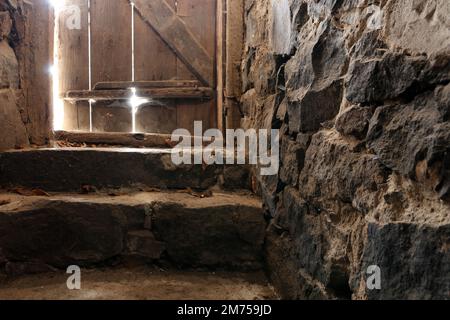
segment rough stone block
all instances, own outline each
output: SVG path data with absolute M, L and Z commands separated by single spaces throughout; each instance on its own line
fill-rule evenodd
M 419 78 L 421 71 L 426 66 L 426 59 L 423 57 L 411 57 L 401 54 L 388 53 L 382 59 L 372 59 L 368 61 L 364 61 L 356 60 L 351 64 L 346 85 L 347 89 L 346 96 L 349 101 L 356 104 L 375 104 L 390 99 L 398 98 L 403 94 L 407 94 L 407 92 Z
M 328 87 L 317 91 L 313 90 L 307 92 L 303 99 L 298 102 L 292 102 L 288 105 L 289 125 L 290 132 L 309 132 L 319 130 L 322 124 L 323 123 L 334 118 L 338 114 L 343 96 L 343 81 L 339 80 L 334 82 Z
M 346 136 L 352 136 L 356 138 L 361 140 L 365 138 L 368 130 L 370 120 L 372 116 L 373 112 L 371 108 L 365 107 L 353 106 L 343 112 L 338 118 L 336 122 L 336 129 L 342 134 Z
M 9 12 L 5 12 L 0 12 L 0 42 L 3 39 L 8 37 L 11 31 L 12 25 L 12 21 Z
M 361 269 L 363 283 L 366 278 L 365 272 L 370 265 L 377 265 L 381 270 L 381 290 L 364 290 L 369 299 L 381 299 L 385 300 L 396 299 L 426 299 L 448 299 L 450 287 L 450 225 L 423 225 L 411 223 L 392 223 L 383 225 L 374 222 L 368 225 L 368 243 L 364 252 L 363 265 Z
M 228 268 L 243 270 L 262 268 L 262 252 L 266 225 L 260 200 L 247 194 L 214 193 L 210 198 L 202 199 L 185 193 L 173 192 L 141 192 L 133 194 L 110 196 L 103 194 L 88 195 L 72 194 L 60 194 L 45 196 L 23 196 L 15 194 L 0 194 L 0 211 L 0 268 L 11 262 L 17 263 L 15 270 L 32 270 L 31 266 L 49 265 L 53 267 L 64 268 L 73 264 L 84 266 L 108 262 L 112 258 L 133 256 L 153 260 L 166 259 L 177 266 L 195 267 Z M 153 232 L 144 229 L 144 221 L 151 207 L 153 218 Z
M 13 50 L 9 45 L 7 41 L 0 41 L 0 89 L 7 89 L 5 88 L 18 89 L 19 87 L 19 67 L 17 59 L 15 54 Z
M 262 250 L 266 225 L 261 207 L 246 206 L 242 199 L 234 204 L 219 205 L 210 200 L 206 200 L 212 207 L 204 207 L 193 208 L 188 205 L 180 206 L 180 204 L 160 204 L 159 208 L 155 211 L 153 231 L 157 238 L 166 244 L 167 252 L 171 259 L 179 265 L 198 266 L 227 266 L 240 269 L 253 269 L 261 267 L 262 259 Z
M 60 268 L 66 268 L 70 265 L 75 264 L 83 265 L 101 262 L 120 254 L 123 250 L 123 233 L 122 224 L 119 218 L 111 213 L 111 207 L 90 203 L 74 203 L 62 201 L 50 201 L 43 199 L 12 211 L 2 208 L 0 215 L 0 247 L 8 261 L 31 262 L 36 261 Z
M 16 99 L 16 92 L 12 90 L 0 90 L 0 128 L 2 129 L 2 133 L 0 136 L 0 150 L 13 149 L 19 147 L 27 147 L 29 143 L 27 133 L 18 110 Z
M 297 186 L 298 184 L 299 175 L 304 166 L 304 163 L 306 152 L 309 146 L 311 135 L 307 134 L 298 134 L 297 139 L 295 140 L 291 140 L 285 136 L 282 141 L 281 154 L 281 160 L 280 179 L 286 184 L 290 185 Z
M 127 238 L 127 248 L 129 253 L 133 255 L 137 255 L 144 258 L 154 260 L 159 260 L 165 248 L 163 243 L 156 240 L 154 235 L 149 231 L 144 230 L 140 231 L 132 231 L 128 233 Z
M 205 166 L 199 165 L 174 165 L 171 159 L 171 151 L 164 149 L 139 149 L 91 148 L 75 149 L 67 148 L 65 149 L 50 149 L 24 150 L 0 153 L 0 185 L 7 186 L 21 186 L 33 188 L 41 188 L 48 191 L 80 191 L 83 186 L 91 186 L 99 189 L 128 187 L 141 188 L 150 187 L 176 189 L 190 188 L 195 189 L 207 189 L 217 184 L 217 177 L 221 172 L 223 167 L 216 165 Z
M 383 163 L 390 168 L 404 175 L 422 182 L 439 192 L 443 197 L 448 193 L 447 184 L 450 177 L 449 169 L 450 159 L 450 133 L 448 120 L 450 116 L 450 85 L 437 87 L 433 92 L 427 92 L 418 96 L 415 100 L 407 104 L 379 107 L 371 120 L 367 140 L 368 146 L 373 149 Z

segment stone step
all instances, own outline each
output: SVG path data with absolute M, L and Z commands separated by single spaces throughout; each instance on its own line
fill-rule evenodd
M 83 186 L 91 186 L 99 189 L 108 188 L 136 188 L 149 187 L 165 189 L 182 189 L 186 188 L 199 189 L 207 189 L 221 183 L 223 187 L 230 189 L 248 189 L 250 185 L 248 168 L 244 166 L 196 165 L 176 165 L 171 161 L 171 149 L 141 149 L 119 148 L 53 148 L 49 149 L 35 149 L 11 151 L 0 153 L 0 187 L 7 188 L 20 186 L 30 188 L 40 188 L 47 191 L 64 192 L 79 192 Z
M 48 196 L 24 196 L 8 193 L 0 193 L 0 268 L 4 267 L 11 270 L 22 270 L 26 274 L 49 266 L 66 269 L 69 265 L 92 266 L 118 258 L 139 258 L 150 262 L 159 261 L 167 262 L 179 267 L 192 267 L 227 268 L 240 270 L 257 269 L 261 268 L 263 244 L 266 225 L 260 199 L 248 194 L 217 193 L 208 198 L 199 198 L 186 193 L 172 192 L 142 192 L 130 194 L 112 196 L 101 194 L 82 195 L 76 194 L 52 194 Z
M 195 271 L 163 270 L 156 268 L 141 266 L 120 266 L 112 268 L 90 269 L 81 268 L 81 290 L 68 290 L 66 283 L 69 276 L 64 269 L 47 273 L 10 278 L 3 283 L 0 277 L 0 300 L 137 300 L 253 300 L 278 299 L 263 272 L 217 272 Z

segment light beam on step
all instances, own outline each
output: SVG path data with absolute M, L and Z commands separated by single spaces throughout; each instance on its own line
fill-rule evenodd
M 129 100 L 129 103 L 132 109 L 132 133 L 137 133 L 136 126 L 136 116 L 139 106 L 150 102 L 150 100 L 145 98 L 139 97 L 137 96 L 136 92 L 136 88 L 131 88 L 132 95 L 131 96 Z

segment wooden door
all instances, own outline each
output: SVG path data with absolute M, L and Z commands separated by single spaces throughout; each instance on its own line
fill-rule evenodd
M 94 132 L 132 132 L 132 114 L 128 99 L 121 98 L 95 99 L 100 90 L 111 90 L 112 94 L 107 97 L 115 97 L 118 93 L 126 92 L 129 87 L 145 85 L 150 87 L 157 86 L 152 92 L 176 85 L 185 87 L 208 88 L 215 91 L 216 85 L 215 67 L 216 29 L 216 0 L 134 0 L 134 9 L 128 0 L 66 0 L 66 6 L 79 6 L 81 15 L 81 28 L 77 29 L 66 28 L 67 16 L 63 7 L 58 19 L 58 59 L 60 84 L 59 89 L 62 96 L 67 98 L 64 103 L 65 113 L 65 129 L 87 131 L 90 125 L 90 118 Z M 216 127 L 217 111 L 215 96 L 192 95 L 184 97 L 184 95 L 164 95 L 149 96 L 150 102 L 138 108 L 135 118 L 135 127 L 137 132 L 169 133 L 178 128 L 186 128 L 192 131 L 194 121 L 201 120 L 206 128 Z M 88 101 L 91 96 L 91 109 Z

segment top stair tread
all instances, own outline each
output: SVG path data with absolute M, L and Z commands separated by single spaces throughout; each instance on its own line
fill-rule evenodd
M 239 206 L 242 207 L 262 209 L 261 199 L 249 193 L 236 193 L 218 192 L 204 198 L 191 194 L 187 189 L 186 191 L 136 192 L 113 195 L 102 193 L 81 194 L 67 193 L 53 193 L 46 196 L 27 196 L 9 192 L 0 192 L 0 199 L 0 212 L 5 213 L 10 213 L 22 211 L 38 207 L 40 204 L 45 206 L 52 202 L 105 205 L 130 206 L 143 206 L 149 204 L 159 203 L 180 205 L 187 209 L 195 209 Z
M 133 188 L 137 190 L 143 186 L 164 189 L 182 189 L 186 188 L 199 189 L 208 189 L 222 182 L 220 176 L 224 176 L 224 185 L 231 189 L 249 189 L 249 172 L 248 167 L 235 165 L 193 165 L 186 164 L 178 165 L 174 164 L 171 158 L 171 149 L 157 148 L 140 149 L 129 148 L 45 148 L 43 149 L 33 149 L 9 151 L 0 153 L 0 187 L 21 186 L 31 188 L 40 188 L 47 191 L 70 192 L 77 192 L 85 185 L 93 186 L 99 189 L 112 188 Z M 224 174 L 224 170 L 228 170 L 229 174 Z

